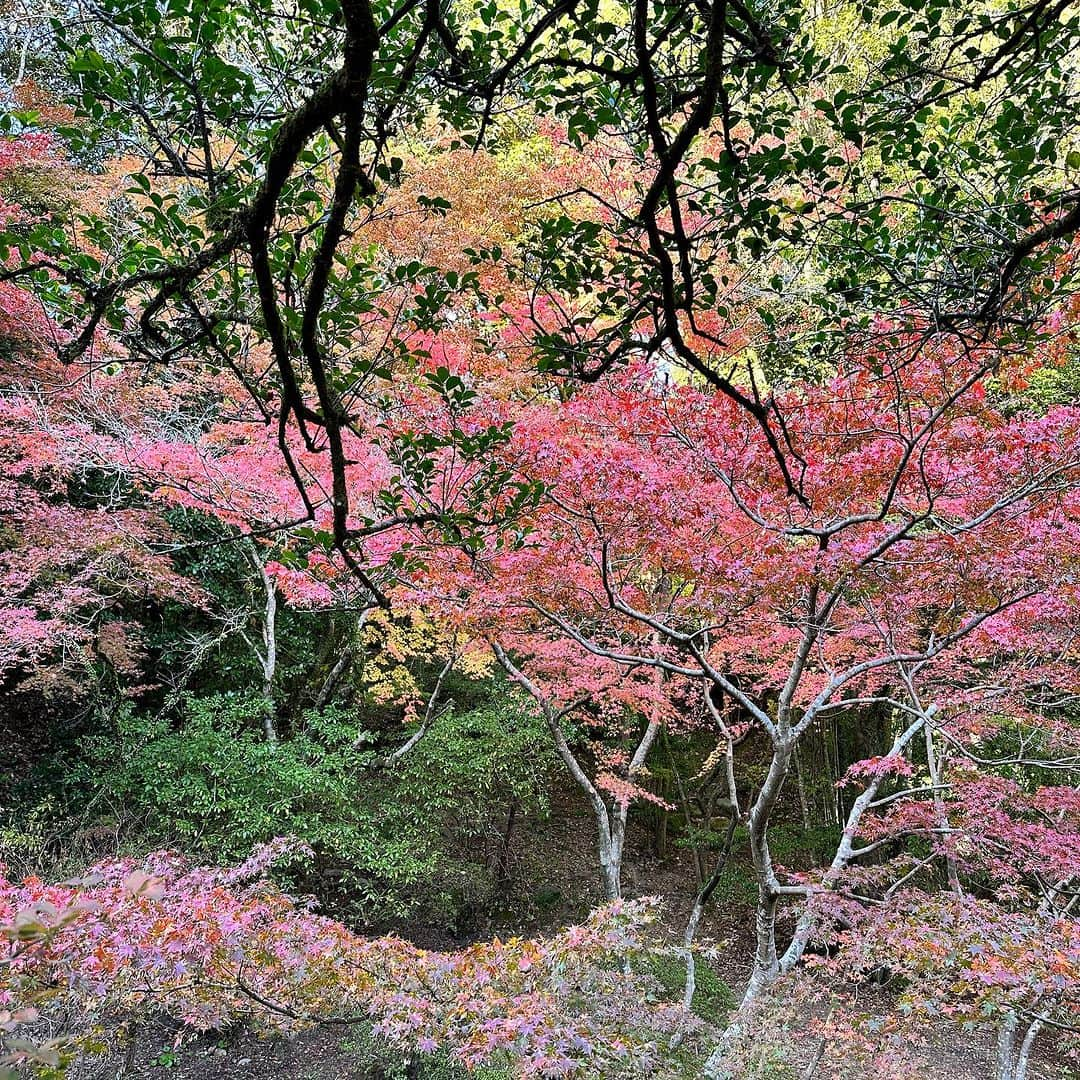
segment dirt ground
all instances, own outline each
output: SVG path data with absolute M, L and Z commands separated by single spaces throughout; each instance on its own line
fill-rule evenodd
M 79 1080 L 309 1080 L 394 1080 L 403 1075 L 412 1080 L 442 1080 L 417 1066 L 411 1072 L 407 1058 L 394 1054 L 402 1070 L 395 1076 L 382 1067 L 363 1064 L 343 1031 L 324 1028 L 302 1032 L 292 1037 L 260 1037 L 243 1030 L 224 1035 L 202 1036 L 176 1045 L 176 1030 L 167 1024 L 154 1024 L 137 1035 L 128 1051 L 97 1062 L 88 1062 L 73 1075 Z M 916 1050 L 916 1057 L 925 1064 L 924 1076 L 938 1080 L 990 1080 L 993 1076 L 993 1043 L 987 1032 L 962 1042 L 953 1042 L 944 1031 L 932 1032 Z M 1070 1074 L 1046 1058 L 1035 1061 L 1028 1080 L 1068 1080 Z M 890 1080 L 882 1075 L 873 1080 Z

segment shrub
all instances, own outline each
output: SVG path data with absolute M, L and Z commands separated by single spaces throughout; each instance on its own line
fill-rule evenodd
M 356 1028 L 342 1043 L 342 1048 L 355 1056 L 363 1076 L 387 1080 L 510 1080 L 511 1074 L 504 1068 L 481 1066 L 471 1071 L 444 1052 L 404 1054 L 401 1049 L 374 1032 L 371 1026 Z
M 253 694 L 223 694 L 190 700 L 180 725 L 126 711 L 119 716 L 113 731 L 88 741 L 85 757 L 68 771 L 67 789 L 85 800 L 92 790 L 105 796 L 101 804 L 122 807 L 129 847 L 171 846 L 198 858 L 224 862 L 240 860 L 255 845 L 284 834 L 295 835 L 315 850 L 313 869 L 298 872 L 291 882 L 315 892 L 339 913 L 369 923 L 396 923 L 406 916 L 453 924 L 487 903 L 506 868 L 507 824 L 544 808 L 549 751 L 540 722 L 512 696 L 464 713 L 443 715 L 412 752 L 390 767 L 382 767 L 385 752 L 372 749 L 372 736 L 339 708 L 306 714 L 287 739 L 274 746 L 265 742 L 257 728 L 265 702 Z

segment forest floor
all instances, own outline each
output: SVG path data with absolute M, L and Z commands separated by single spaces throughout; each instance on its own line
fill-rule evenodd
M 380 1055 L 384 1064 L 372 1064 L 369 1047 L 359 1046 L 338 1028 L 316 1028 L 291 1036 L 261 1037 L 243 1029 L 177 1041 L 177 1027 L 157 1022 L 142 1029 L 121 1052 L 86 1063 L 72 1075 L 80 1080 L 299 1080 L 441 1080 L 451 1075 L 438 1068 L 429 1071 L 421 1067 L 409 1075 L 409 1060 L 384 1049 Z M 962 1041 L 944 1029 L 927 1031 L 913 1050 L 926 1080 L 992 1080 L 994 1073 L 994 1046 L 989 1032 L 979 1032 Z M 1029 1080 L 1069 1080 L 1070 1074 L 1044 1054 L 1036 1056 L 1029 1073 Z M 804 1077 L 805 1072 L 769 1072 L 770 1078 Z M 892 1080 L 878 1073 L 872 1080 Z
M 307 1030 L 291 1036 L 262 1036 L 243 1028 L 194 1036 L 169 1021 L 150 1022 L 118 1043 L 115 1052 L 78 1064 L 71 1077 L 77 1080 L 458 1080 L 459 1071 L 415 1063 L 364 1033 L 326 1027 Z M 586 809 L 571 802 L 555 808 L 548 821 L 530 830 L 527 850 L 518 845 L 516 877 L 531 884 L 528 897 L 515 897 L 516 922 L 501 919 L 472 926 L 467 934 L 456 936 L 439 927 L 416 926 L 408 936 L 425 948 L 451 948 L 496 932 L 538 933 L 580 919 L 599 899 L 594 876 L 591 820 Z M 918 1062 L 919 1075 L 936 1080 L 993 1080 L 996 1045 L 989 1029 L 960 1034 L 954 1025 L 922 1022 L 912 1026 L 908 1051 Z M 679 934 L 692 900 L 694 877 L 689 853 L 673 847 L 659 860 L 639 829 L 638 845 L 628 850 L 625 877 L 627 895 L 656 895 L 665 899 L 664 922 L 673 939 Z M 736 875 L 733 886 L 703 921 L 698 940 L 714 948 L 712 967 L 738 996 L 749 973 L 753 928 L 743 884 Z M 1080 1080 L 1055 1054 L 1052 1039 L 1036 1051 L 1028 1080 Z M 895 1017 L 895 995 L 887 988 L 871 985 L 858 988 L 859 1013 L 884 1020 Z M 788 1044 L 793 1069 L 759 1074 L 776 1080 L 833 1075 L 827 1071 L 805 1071 L 805 1062 L 813 1056 L 813 1039 L 800 1046 Z M 872 1080 L 892 1080 L 878 1072 Z

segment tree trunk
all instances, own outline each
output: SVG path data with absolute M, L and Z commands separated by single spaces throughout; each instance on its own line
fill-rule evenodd
M 1011 1012 L 1002 1022 L 998 1031 L 998 1045 L 997 1080 L 1016 1080 L 1015 1068 L 1017 1016 Z
M 752 858 L 758 881 L 758 897 L 755 919 L 756 941 L 754 967 L 740 1007 L 741 1014 L 783 973 L 790 971 L 801 959 L 813 928 L 813 920 L 807 910 L 801 915 L 792 941 L 781 959 L 777 956 L 775 926 L 778 899 L 785 891 L 776 877 L 768 844 L 768 825 L 791 764 L 794 746 L 793 737 L 782 733 L 774 742 L 774 751 L 770 768 L 761 790 L 747 817 Z M 853 803 L 836 853 L 823 881 L 825 885 L 839 877 L 852 857 L 854 839 L 864 812 L 872 804 L 880 787 L 881 778 L 875 778 Z M 703 1069 L 704 1076 L 710 1080 L 722 1080 L 727 1072 L 724 1064 L 731 1038 L 737 1028 L 733 1026 L 712 1051 Z M 932 708 L 897 736 L 889 753 L 900 754 L 922 727 Z M 1019 1080 L 1014 1075 L 1009 1075 L 998 1080 Z
M 1017 1040 L 1020 1030 L 1019 1017 L 1014 1013 L 1009 1013 L 1002 1022 L 998 1031 L 998 1055 L 996 1080 L 1027 1080 L 1028 1069 L 1033 1048 L 1036 1039 L 1043 1026 L 1046 1014 L 1036 1017 L 1027 1029 L 1018 1047 Z
M 609 807 L 603 796 L 589 778 L 567 741 L 561 723 L 566 713 L 556 710 L 540 688 L 512 661 L 501 645 L 492 640 L 491 646 L 497 660 L 512 680 L 537 701 L 557 751 L 571 775 L 588 798 L 596 820 L 601 881 L 605 900 L 609 902 L 621 898 L 621 872 L 629 806 L 625 803 Z M 659 720 L 649 720 L 630 761 L 627 772 L 630 780 L 642 769 L 661 728 Z
M 657 814 L 654 820 L 654 852 L 657 858 L 661 860 L 666 859 L 667 853 L 668 813 L 662 808 L 657 808 Z
M 743 1001 L 744 1006 L 750 1004 L 780 973 L 776 946 L 775 925 L 778 896 L 778 886 L 768 841 L 768 830 L 772 815 L 791 765 L 793 743 L 783 739 L 774 744 L 774 750 L 769 770 L 758 796 L 747 816 L 751 856 L 758 884 L 758 891 L 755 915 L 755 933 L 756 939 L 754 967 Z
M 720 881 L 732 849 L 735 831 L 738 821 L 737 810 L 733 807 L 725 842 L 712 873 L 709 878 L 698 891 L 684 930 L 681 953 L 686 967 L 683 998 L 683 1006 L 688 1012 L 691 1008 L 696 987 L 696 964 L 693 953 L 693 945 L 700 922 L 710 898 Z M 672 1049 L 677 1049 L 685 1036 L 681 1033 L 672 1040 Z
M 1021 1045 L 1017 1058 L 1012 1080 L 1027 1080 L 1027 1072 L 1031 1054 L 1035 1040 L 1043 1026 L 1043 1018 L 1037 1018 L 1030 1026 Z
M 266 739 L 272 746 L 278 743 L 277 719 L 273 698 L 277 656 L 276 627 L 277 599 L 276 583 L 268 572 L 254 542 L 249 537 L 244 545 L 248 560 L 259 575 L 263 589 L 264 599 L 260 629 L 263 647 L 261 653 L 256 647 L 255 651 L 262 670 L 262 693 L 264 700 L 263 723 Z
M 515 795 L 510 802 L 506 822 L 500 838 L 500 846 L 496 856 L 495 869 L 495 877 L 496 883 L 501 889 L 506 886 L 510 878 L 510 851 L 519 803 L 519 799 Z
M 924 728 L 925 747 L 930 784 L 935 789 L 932 796 L 935 809 L 936 824 L 939 828 L 948 829 L 948 818 L 941 787 L 940 772 L 936 754 L 932 727 L 928 725 Z M 949 889 L 959 895 L 961 888 L 955 860 L 951 854 L 946 854 L 946 867 Z
M 607 807 L 599 797 L 599 805 L 593 807 L 597 821 L 599 857 L 604 900 L 609 902 L 621 898 L 622 843 L 621 838 L 617 837 L 612 827 L 613 819 Z
M 854 801 L 848 815 L 836 852 L 822 879 L 821 886 L 827 889 L 840 878 L 855 854 L 854 841 L 861 824 L 862 817 L 877 797 L 883 777 L 875 777 Z M 801 960 L 814 928 L 814 919 L 808 910 L 804 910 L 798 919 L 794 935 L 780 962 L 780 970 L 785 973 L 791 971 Z M 888 753 L 893 756 L 902 753 L 925 723 L 924 717 L 919 717 L 896 737 Z
M 277 604 L 275 584 L 263 568 L 263 575 L 266 594 L 263 628 L 264 649 L 263 676 L 263 695 L 265 699 L 265 711 L 264 730 L 268 742 L 275 745 L 278 741 L 278 734 L 273 694 L 276 671 L 277 650 L 276 637 L 276 620 Z

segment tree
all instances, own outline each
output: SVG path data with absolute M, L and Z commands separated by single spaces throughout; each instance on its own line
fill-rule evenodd
M 526 7 L 344 1 L 287 8 L 111 0 L 75 27 L 55 28 L 77 120 L 64 133 L 73 157 L 131 156 L 106 168 L 126 186 L 124 204 L 6 222 L 2 282 L 31 284 L 49 312 L 58 359 L 75 381 L 111 379 L 129 441 L 103 440 L 100 422 L 67 435 L 186 504 L 209 509 L 247 536 L 266 535 L 280 569 L 262 576 L 269 629 L 278 575 L 324 596 L 358 582 L 361 606 L 425 606 L 448 628 L 488 642 L 510 676 L 537 698 L 561 758 L 594 807 L 606 893 L 616 897 L 630 801 L 646 797 L 650 748 L 696 688 L 695 714 L 716 731 L 731 826 L 745 825 L 758 884 L 756 957 L 748 1002 L 800 961 L 818 926 L 818 897 L 843 891 L 856 862 L 883 848 L 855 845 L 868 813 L 924 803 L 928 830 L 951 830 L 946 757 L 974 756 L 1005 710 L 1023 715 L 1044 686 L 1072 686 L 1070 641 L 1075 586 L 1077 443 L 1074 409 L 1009 419 L 993 396 L 1071 349 L 1077 228 L 1074 58 L 1080 18 L 1065 0 L 905 7 L 882 0 L 833 16 L 731 0 L 689 4 L 635 0 L 624 11 L 581 0 Z M 806 880 L 776 867 L 768 832 L 800 744 L 825 717 L 871 706 L 891 739 L 845 779 L 855 795 L 831 863 Z M 520 121 L 548 164 L 535 206 L 501 202 L 491 236 L 477 225 L 476 188 L 461 184 L 463 150 L 493 150 Z M 167 405 L 190 383 L 210 393 L 210 413 L 183 399 L 180 415 L 194 430 L 150 433 L 127 401 L 143 369 Z M 769 747 L 769 773 L 755 791 L 739 778 L 736 741 L 749 729 Z M 800 913 L 791 943 L 777 942 L 777 908 L 794 900 Z M 928 783 L 903 791 L 917 753 L 925 754 Z M 963 886 L 958 852 L 941 852 L 952 891 Z M 264 679 L 273 682 L 270 632 L 262 652 Z M 693 916 L 684 941 L 692 995 Z M 835 47 L 845 18 L 857 45 Z
M 1079 1027 L 1075 1002 L 1080 956 L 1073 884 L 1079 838 L 1076 787 L 1045 785 L 1032 790 L 1000 776 L 981 774 L 968 765 L 955 768 L 943 817 L 927 812 L 931 806 L 891 801 L 863 824 L 861 835 L 876 845 L 915 836 L 930 838 L 929 853 L 918 860 L 906 853 L 862 870 L 856 886 L 864 891 L 877 881 L 882 902 L 856 912 L 854 927 L 841 933 L 843 968 L 882 966 L 900 983 L 907 1007 L 925 1014 L 942 1014 L 958 1023 L 992 1021 L 999 1026 L 997 1080 L 1025 1080 L 1036 1038 L 1045 1030 L 1064 1034 L 1074 1042 Z M 947 858 L 955 866 L 953 890 L 938 893 L 928 890 L 927 865 Z M 921 876 L 923 888 L 912 886 Z
M 654 683 L 636 673 L 656 671 L 704 685 L 718 736 L 731 752 L 736 718 L 759 727 L 772 743 L 769 773 L 742 813 L 735 779 L 730 804 L 747 829 L 759 883 L 757 956 L 747 1001 L 800 960 L 813 924 L 805 919 L 782 957 L 776 944 L 776 906 L 833 885 L 857 854 L 852 841 L 887 778 L 907 775 L 909 750 L 925 728 L 964 746 L 1039 684 L 1075 687 L 1073 668 L 1058 659 L 1073 630 L 1074 551 L 1080 455 L 1074 409 L 1007 423 L 981 389 L 985 358 L 958 356 L 946 347 L 912 363 L 901 345 L 902 364 L 882 354 L 821 386 L 806 385 L 782 400 L 791 448 L 802 464 L 799 497 L 788 493 L 752 417 L 725 399 L 691 389 L 658 385 L 646 369 L 567 403 L 518 417 L 516 436 L 525 475 L 541 477 L 550 495 L 529 520 L 529 541 L 518 550 L 488 552 L 464 610 L 495 640 L 497 653 L 538 657 L 531 680 L 539 699 L 577 707 L 606 698 L 621 669 L 620 692 L 648 717 Z M 852 774 L 866 785 L 849 812 L 841 843 L 821 885 L 781 880 L 769 851 L 768 830 L 799 741 L 824 714 L 884 702 L 899 722 L 890 749 Z M 586 654 L 609 662 L 608 672 L 581 663 Z M 437 595 L 464 595 L 443 584 Z M 455 569 L 467 579 L 473 560 Z
M 108 325 L 131 358 L 161 363 L 186 354 L 231 368 L 271 424 L 308 519 L 316 508 L 294 444 L 329 459 L 332 546 L 378 598 L 362 546 L 373 525 L 350 517 L 347 438 L 386 377 L 409 369 L 409 331 L 437 331 L 463 291 L 497 306 L 477 277 L 413 262 L 368 272 L 336 265 L 344 241 L 378 219 L 379 187 L 395 185 L 404 162 L 394 148 L 438 112 L 453 138 L 483 145 L 522 95 L 534 113 L 564 118 L 569 143 L 586 149 L 593 174 L 554 200 L 520 259 L 534 360 L 544 369 L 590 380 L 634 356 L 664 356 L 695 372 L 754 416 L 791 491 L 797 485 L 784 449 L 784 419 L 726 335 L 724 322 L 748 298 L 801 292 L 800 312 L 820 310 L 795 354 L 772 301 L 751 301 L 767 368 L 834 359 L 847 329 L 881 312 L 920 333 L 945 332 L 972 348 L 996 325 L 1022 337 L 1063 286 L 1036 284 L 1080 221 L 1074 193 L 1063 179 L 1076 93 L 1068 65 L 1080 26 L 1064 0 L 954 8 L 940 0 L 916 12 L 884 2 L 860 7 L 859 18 L 887 44 L 877 55 L 824 54 L 817 41 L 830 26 L 797 7 L 763 11 L 727 0 L 691 5 L 643 0 L 610 15 L 594 2 L 562 0 L 529 12 L 496 3 L 477 10 L 412 1 L 375 7 L 365 0 L 278 12 L 269 5 L 159 9 L 140 0 L 112 0 L 72 28 L 57 24 L 57 48 L 67 56 L 80 125 L 66 134 L 89 152 L 109 143 L 146 161 L 130 187 L 137 211 L 122 226 L 91 212 L 72 230 L 60 215 L 8 240 L 21 256 L 5 277 L 30 277 L 73 328 L 62 358 L 93 363 L 99 329 Z M 270 350 L 273 376 L 253 380 L 237 363 L 254 341 Z M 418 209 L 438 216 L 450 200 L 438 191 L 417 196 Z M 503 259 L 499 244 L 474 252 L 477 265 Z
M 94 425 L 93 417 L 103 411 L 122 418 L 129 412 L 125 381 L 102 374 L 88 387 L 73 385 L 53 354 L 58 331 L 34 296 L 15 285 L 0 286 L 0 427 L 0 514 L 3 520 L 0 578 L 3 584 L 3 625 L 0 631 L 0 674 L 7 692 L 81 696 L 103 665 L 132 688 L 142 673 L 142 647 L 138 624 L 146 609 L 170 601 L 191 605 L 202 599 L 201 589 L 183 578 L 155 545 L 169 537 L 166 523 L 151 509 L 129 499 L 113 469 L 95 467 L 93 448 L 109 441 Z M 6 141 L 0 159 L 0 181 L 31 186 L 46 194 L 67 175 L 53 139 L 41 134 Z M 2 208 L 8 227 L 25 227 L 33 223 L 34 212 L 12 202 Z
M 34 1020 L 67 1000 L 101 1015 L 120 1007 L 142 1014 L 165 1012 L 203 1030 L 246 1017 L 271 1029 L 295 1029 L 314 1022 L 375 1025 L 381 1036 L 402 1047 L 430 1052 L 440 1047 L 468 1066 L 509 1058 L 519 1076 L 560 1076 L 590 1069 L 597 1075 L 633 1075 L 643 1061 L 656 1061 L 656 1034 L 686 1024 L 681 1008 L 655 1004 L 650 1011 L 650 1027 L 641 1023 L 640 1002 L 649 980 L 625 970 L 619 960 L 646 952 L 643 930 L 656 916 L 648 902 L 612 905 L 550 939 L 483 943 L 456 953 L 426 953 L 396 938 L 363 939 L 278 892 L 264 876 L 269 866 L 289 852 L 289 842 L 279 840 L 253 853 L 242 865 L 229 869 L 193 868 L 169 853 L 155 853 L 142 867 L 129 861 L 109 862 L 91 870 L 82 881 L 50 886 L 34 878 L 18 885 L 0 878 L 0 911 L 7 940 L 5 1008 L 13 997 L 22 1005 L 4 1014 L 4 1025 L 32 1035 Z M 60 1065 L 77 1047 L 77 1038 L 37 1044 L 24 1037 L 12 1040 L 6 1062 Z

